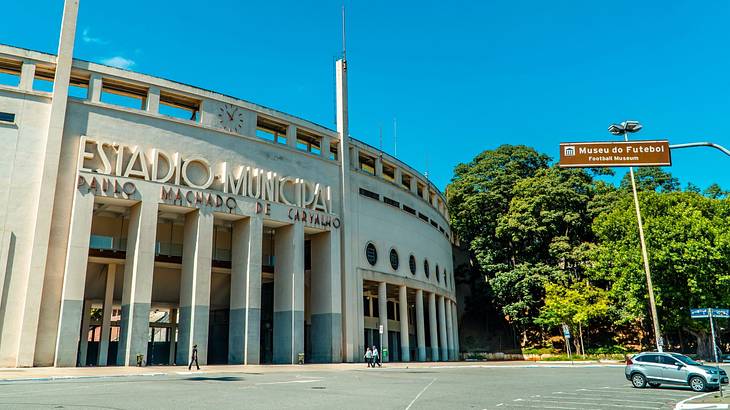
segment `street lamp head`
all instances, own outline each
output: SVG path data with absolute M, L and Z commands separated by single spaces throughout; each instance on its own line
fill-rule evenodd
M 620 135 L 624 133 L 624 129 L 621 125 L 613 124 L 612 125 L 608 127 L 608 130 L 611 134 L 616 135 Z
M 632 133 L 638 132 L 642 129 L 642 125 L 637 121 L 626 121 L 621 124 L 625 130 L 625 132 Z

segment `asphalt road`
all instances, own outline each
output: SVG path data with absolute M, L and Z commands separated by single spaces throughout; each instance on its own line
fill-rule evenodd
M 399 369 L 369 369 L 365 368 L 307 371 L 268 371 L 264 373 L 180 373 L 162 376 L 135 376 L 47 381 L 15 381 L 0 384 L 0 409 L 168 409 L 207 408 L 219 410 L 233 408 L 262 409 L 476 409 L 537 408 L 570 409 L 671 409 L 677 401 L 696 395 L 687 388 L 662 386 L 656 389 L 633 389 L 624 377 L 622 367 L 589 366 L 573 367 L 490 367 L 442 367 Z

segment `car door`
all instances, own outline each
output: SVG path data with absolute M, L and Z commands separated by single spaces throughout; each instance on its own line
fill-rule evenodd
M 677 383 L 686 383 L 688 374 L 687 367 L 678 360 L 670 356 L 661 355 L 663 356 L 659 356 L 662 363 L 662 376 L 664 380 Z
M 662 380 L 663 377 L 662 372 L 662 365 L 660 361 L 660 356 L 653 354 L 648 354 L 642 356 L 637 359 L 636 364 L 642 371 L 647 378 L 651 380 Z

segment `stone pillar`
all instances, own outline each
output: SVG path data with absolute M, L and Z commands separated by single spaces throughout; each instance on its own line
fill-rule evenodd
M 415 298 L 416 320 L 416 329 L 417 351 L 417 360 L 421 362 L 426 361 L 425 333 L 424 313 L 423 298 L 423 292 L 421 289 L 417 289 Z
M 79 349 L 78 366 L 83 367 L 87 366 L 88 339 L 89 327 L 91 312 L 91 301 L 85 300 L 83 306 L 80 334 Z
M 446 321 L 445 302 L 444 297 L 439 295 L 438 298 L 438 321 L 439 335 L 440 353 L 441 361 L 448 361 L 449 358 L 448 353 L 448 345 L 447 338 Z
M 87 94 L 87 99 L 91 102 L 97 103 L 101 101 L 101 93 L 103 85 L 101 75 L 97 73 L 91 73 L 89 83 Z
M 436 305 L 436 300 L 435 293 L 432 292 L 428 294 L 429 310 L 430 339 L 431 347 L 431 356 L 432 361 L 439 361 L 439 349 L 437 320 Z
M 33 90 L 33 85 L 36 67 L 36 63 L 29 61 L 25 61 L 22 63 L 21 72 L 19 85 L 19 89 L 24 90 Z
M 453 360 L 454 356 L 453 328 L 452 319 L 453 321 L 451 301 L 447 299 L 445 301 L 446 329 L 447 337 L 447 352 L 449 360 Z
M 313 235 L 311 239 L 311 284 L 310 288 L 311 320 L 311 361 L 317 363 L 342 362 L 342 334 L 340 252 L 340 244 L 339 231 L 333 230 Z
M 350 157 L 351 161 L 351 168 L 358 170 L 360 170 L 359 155 L 359 148 L 356 146 L 351 146 L 351 153 Z
M 231 282 L 228 364 L 260 364 L 260 328 L 261 306 L 261 277 L 263 220 L 259 217 L 251 217 L 244 220 L 237 221 L 233 224 L 232 241 Z
M 204 209 L 189 212 L 185 217 L 180 292 L 180 302 L 179 339 L 176 357 L 176 363 L 189 363 L 194 345 L 198 345 L 198 360 L 200 365 L 207 364 L 207 354 L 211 273 L 213 228 L 214 218 L 212 213 Z
M 274 324 L 273 335 L 274 339 L 273 354 L 273 362 L 277 364 L 292 364 L 297 362 L 297 353 L 304 353 L 304 231 L 302 222 L 276 229 L 275 238 L 274 307 Z
M 411 177 L 410 184 L 410 191 L 415 195 L 417 195 L 418 194 L 417 189 L 417 179 L 414 174 L 414 176 Z
M 379 316 L 379 325 L 383 326 L 382 342 L 380 348 L 380 354 L 383 362 L 388 361 L 382 356 L 383 350 L 388 348 L 388 327 L 387 304 L 387 283 L 381 281 L 378 285 L 378 294 Z
M 452 308 L 452 324 L 453 336 L 454 356 L 454 360 L 459 360 L 459 352 L 460 354 L 459 345 L 458 320 L 457 307 L 456 302 L 451 302 Z
M 375 176 L 382 177 L 383 173 L 383 167 L 381 154 L 377 154 L 375 158 L 374 168 Z
M 70 228 L 63 282 L 63 287 L 54 363 L 55 367 L 72 367 L 77 365 L 77 357 L 83 309 L 90 236 L 93 214 L 94 196 L 92 191 L 83 192 L 77 188 L 74 197 L 70 221 Z
M 407 288 L 404 284 L 399 287 L 399 306 L 400 328 L 401 361 L 406 362 L 411 361 L 410 354 L 409 325 L 408 324 L 408 307 Z
M 145 108 L 147 112 L 155 114 L 159 114 L 160 96 L 160 91 L 159 87 L 151 86 L 148 90 L 148 94 L 146 100 L 146 106 Z
M 168 361 L 169 365 L 176 365 L 176 329 L 178 328 L 177 323 L 177 319 L 178 309 L 170 309 L 170 340 L 169 357 Z
M 321 155 L 323 159 L 329 159 L 330 155 L 330 137 L 328 136 L 322 136 L 320 145 Z
M 117 365 L 136 365 L 136 355 L 141 354 L 146 356 L 149 336 L 149 316 L 153 278 L 156 238 L 158 203 L 154 201 L 142 201 L 131 208 L 125 263 L 124 280 L 121 310 L 120 336 L 117 355 Z
M 394 183 L 400 187 L 403 187 L 402 182 L 402 173 L 401 168 L 396 166 L 394 172 Z
M 110 334 L 111 322 L 111 318 L 113 307 L 113 297 L 117 266 L 116 264 L 109 264 L 107 267 L 105 293 L 103 309 L 102 327 L 98 355 L 98 366 L 107 366 L 108 362 L 108 353 Z
M 293 125 L 288 125 L 286 131 L 286 145 L 292 148 L 296 149 L 297 147 L 297 127 Z

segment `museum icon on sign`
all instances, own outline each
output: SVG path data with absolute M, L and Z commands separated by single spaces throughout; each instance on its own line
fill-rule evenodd
M 564 149 L 564 156 L 574 156 L 575 154 L 575 147 L 573 146 L 565 146 Z

